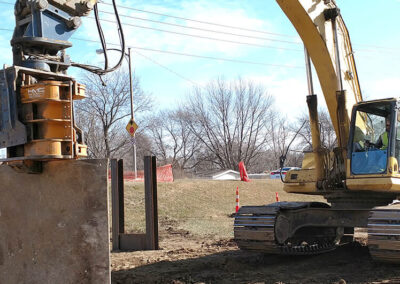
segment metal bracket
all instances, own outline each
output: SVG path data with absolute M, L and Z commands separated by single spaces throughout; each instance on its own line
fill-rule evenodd
M 27 131 L 25 125 L 20 122 L 18 118 L 18 110 L 17 106 L 18 104 L 16 90 L 17 70 L 14 66 L 6 69 L 0 70 L 0 140 L 0 148 L 15 146 L 25 144 L 27 141 Z
M 333 20 L 335 20 L 338 15 L 339 17 L 340 13 L 340 9 L 338 8 L 330 8 L 332 9 L 328 9 L 324 10 L 324 16 L 326 21 Z
M 124 191 L 123 168 L 123 160 L 111 159 L 111 175 L 112 197 L 112 246 L 113 250 L 127 251 L 128 250 L 159 250 L 158 225 L 157 192 L 156 161 L 156 157 L 145 156 L 144 159 L 145 199 L 146 225 L 146 234 L 125 234 L 125 227 L 124 204 Z

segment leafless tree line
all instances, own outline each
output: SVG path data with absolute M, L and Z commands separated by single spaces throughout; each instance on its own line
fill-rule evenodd
M 86 92 L 87 98 L 75 104 L 75 109 L 77 124 L 84 130 L 85 141 L 88 146 L 88 154 L 90 158 L 121 158 L 126 156 L 132 149 L 132 145 L 130 142 L 130 137 L 125 129 L 131 115 L 130 110 L 130 93 L 129 76 L 127 72 L 119 70 L 101 78 L 96 75 L 87 72 L 83 77 L 82 83 L 86 85 Z M 151 96 L 143 91 L 138 80 L 135 76 L 133 80 L 134 100 L 134 112 L 138 118 L 137 120 L 139 124 L 141 114 L 145 113 L 152 109 L 153 105 Z M 136 139 L 140 145 L 148 145 L 147 138 L 141 129 L 136 135 Z M 139 155 L 141 152 L 148 153 L 150 149 L 144 149 L 139 146 Z M 129 164 L 133 159 L 129 159 Z
M 238 169 L 238 162 L 243 161 L 250 172 L 259 172 L 276 169 L 279 165 L 279 157 L 285 153 L 290 142 L 300 126 L 309 116 L 304 115 L 294 121 L 284 118 L 276 108 L 272 97 L 267 93 L 265 88 L 250 81 L 239 79 L 230 82 L 220 78 L 212 81 L 204 88 L 195 88 L 189 92 L 187 99 L 178 106 L 153 112 L 153 105 L 151 96 L 143 91 L 138 80 L 134 77 L 135 119 L 140 126 L 136 136 L 138 151 L 138 163 L 144 154 L 155 154 L 160 164 L 171 163 L 175 169 L 183 173 L 198 174 L 223 169 Z M 89 149 L 89 155 L 94 158 L 125 158 L 127 164 L 132 165 L 132 145 L 125 127 L 130 117 L 129 90 L 129 78 L 122 71 L 103 77 L 104 85 L 97 76 L 88 75 L 85 79 L 88 98 L 76 106 L 78 120 L 84 131 Z M 292 147 L 295 151 L 288 151 L 286 166 L 301 166 L 302 149 L 310 147 L 311 143 L 309 124 L 305 123 Z M 324 146 L 331 149 L 336 143 L 334 132 L 327 111 L 320 111 L 321 132 Z
M 147 133 L 153 142 L 152 151 L 162 163 L 171 163 L 182 171 L 199 173 L 217 169 L 238 169 L 238 163 L 243 160 L 248 169 L 253 172 L 259 172 L 279 168 L 279 158 L 287 152 L 289 144 L 293 138 L 295 133 L 299 132 L 297 138 L 292 145 L 292 151 L 288 151 L 286 166 L 301 166 L 302 150 L 310 150 L 311 137 L 309 123 L 305 123 L 303 128 L 299 129 L 308 116 L 304 114 L 293 122 L 283 117 L 274 104 L 272 97 L 268 95 L 264 88 L 249 81 L 238 79 L 233 82 L 228 82 L 222 79 L 218 79 L 209 83 L 205 89 L 195 88 L 189 95 L 186 102 L 174 109 L 164 110 L 152 115 Z M 326 111 L 321 110 L 320 115 L 322 143 L 325 147 L 332 149 L 336 143 L 334 131 Z

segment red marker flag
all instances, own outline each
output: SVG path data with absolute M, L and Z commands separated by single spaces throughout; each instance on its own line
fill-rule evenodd
M 243 161 L 242 160 L 239 164 L 239 169 L 240 173 L 241 181 L 249 182 L 251 180 L 248 177 L 246 169 Z

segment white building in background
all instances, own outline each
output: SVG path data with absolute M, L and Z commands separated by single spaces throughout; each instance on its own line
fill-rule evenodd
M 248 174 L 248 176 L 250 180 L 255 179 L 269 179 L 270 177 L 270 175 L 265 173 L 260 173 L 258 174 Z
M 232 170 L 225 170 L 227 171 L 220 172 L 212 176 L 212 179 L 215 180 L 240 180 L 240 173 L 236 171 Z

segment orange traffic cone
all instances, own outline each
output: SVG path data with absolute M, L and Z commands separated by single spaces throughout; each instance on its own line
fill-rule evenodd
M 276 194 L 276 202 L 279 202 L 279 196 L 277 191 Z
M 239 190 L 237 186 L 236 193 L 236 214 L 239 210 Z

